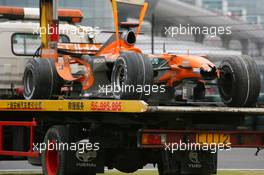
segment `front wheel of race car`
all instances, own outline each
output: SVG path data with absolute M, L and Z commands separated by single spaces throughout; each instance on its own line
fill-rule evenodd
M 253 106 L 256 104 L 260 91 L 260 85 L 261 85 L 259 72 L 257 66 L 255 62 L 251 57 L 247 56 L 231 56 L 224 58 L 220 66 L 220 76 L 218 80 L 218 84 L 219 92 L 223 102 L 228 106 L 237 107 L 242 107 Z
M 140 100 L 138 99 L 146 100 L 150 97 L 151 93 L 150 91 L 153 83 L 154 74 L 151 62 L 149 58 L 142 54 L 133 52 L 123 52 L 120 56 L 115 63 L 113 69 L 111 79 L 113 91 L 113 95 L 115 99 L 119 99 Z

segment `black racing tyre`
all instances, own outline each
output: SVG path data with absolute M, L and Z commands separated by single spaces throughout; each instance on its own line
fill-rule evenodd
M 62 175 L 67 174 L 67 162 L 66 164 L 67 157 L 66 153 L 67 154 L 65 150 L 51 149 L 46 148 L 41 154 L 42 167 L 44 175 Z M 51 143 L 54 145 L 57 143 L 68 143 L 69 135 L 67 128 L 67 127 L 57 125 L 59 126 L 54 126 L 52 127 L 48 130 L 44 139 L 44 142 L 47 146 L 45 147 L 48 147 L 49 143 Z
M 150 59 L 148 59 L 145 55 L 133 52 L 123 52 L 115 63 L 113 69 L 111 79 L 113 90 L 113 94 L 116 99 L 121 99 L 140 100 L 138 99 L 146 100 L 150 97 L 149 90 L 148 92 L 144 91 L 148 88 L 148 90 L 151 89 L 153 83 L 154 75 L 153 68 Z
M 260 77 L 258 69 L 256 64 L 253 59 L 248 56 L 231 56 L 224 58 L 220 66 L 220 76 L 218 80 L 218 86 L 219 92 L 223 102 L 228 106 L 241 107 L 252 106 L 256 104 L 257 100 L 260 90 Z
M 261 88 L 261 82 L 260 73 L 257 65 L 253 58 L 249 56 L 245 55 L 244 55 L 240 57 L 246 62 L 248 68 L 250 84 L 251 93 L 250 91 L 248 99 L 246 105 L 247 106 L 251 106 L 256 105 L 257 100 L 259 96 Z
M 34 58 L 34 59 L 29 60 L 26 65 L 23 78 L 24 92 L 23 94 L 25 99 L 49 99 L 53 97 L 55 95 L 59 95 L 61 86 L 62 80 L 57 73 L 53 59 Z

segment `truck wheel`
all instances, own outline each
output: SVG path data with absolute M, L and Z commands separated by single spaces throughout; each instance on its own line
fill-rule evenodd
M 46 148 L 41 154 L 42 165 L 43 173 L 45 175 L 62 175 L 66 174 L 67 170 L 66 167 L 66 151 L 60 150 L 54 148 L 52 149 Z M 54 126 L 48 130 L 44 139 L 44 143 L 48 146 L 50 143 L 50 145 L 54 145 L 58 143 L 68 143 L 68 137 L 69 139 L 67 127 L 63 126 Z
M 113 94 L 116 99 L 126 99 L 137 100 L 141 99 L 143 100 L 147 100 L 150 96 L 151 85 L 153 84 L 153 80 L 154 78 L 152 65 L 150 59 L 147 58 L 143 55 L 138 53 L 132 52 L 125 52 L 120 55 L 119 59 L 115 62 L 114 67 L 112 73 L 111 79 L 113 91 Z
M 44 142 L 46 146 L 46 149 L 41 153 L 41 157 L 43 174 L 46 175 L 72 175 L 70 174 L 78 175 L 87 174 L 92 175 L 96 175 L 96 168 L 92 167 L 93 168 L 85 167 L 76 167 L 76 150 L 66 150 L 66 148 L 70 149 L 71 145 L 71 140 L 70 140 L 74 135 L 70 134 L 73 132 L 66 126 L 58 125 L 52 127 L 48 130 L 44 139 Z M 62 146 L 65 145 L 67 144 L 70 146 Z
M 220 65 L 220 76 L 218 80 L 218 86 L 219 92 L 223 102 L 228 106 L 238 107 L 253 106 L 257 101 L 258 96 L 260 91 L 260 77 L 258 69 L 256 64 L 253 59 L 248 56 L 230 56 L 225 58 Z
M 118 148 L 120 149 L 111 150 L 115 154 L 109 153 L 108 154 L 109 158 L 111 161 L 113 168 L 114 168 L 123 173 L 133 173 L 140 169 L 142 169 L 145 164 L 146 164 L 143 160 L 143 158 L 141 150 L 135 149 L 122 149 Z
M 23 94 L 25 99 L 48 99 L 52 98 L 52 96 L 56 94 L 57 96 L 60 92 L 61 82 L 62 82 L 59 76 L 56 71 L 55 65 L 53 59 L 52 59 L 35 58 L 28 61 L 25 67 L 24 76 L 23 75 L 24 92 Z

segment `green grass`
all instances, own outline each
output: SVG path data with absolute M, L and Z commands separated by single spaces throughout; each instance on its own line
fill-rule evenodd
M 263 175 L 264 173 L 264 171 L 218 171 L 220 172 L 216 175 Z M 133 173 L 127 174 L 114 171 L 109 171 L 111 172 L 107 172 L 104 174 L 97 174 L 100 175 L 158 175 L 157 171 L 139 171 L 135 173 Z M 0 172 L 0 175 L 40 175 L 42 174 L 38 174 L 22 173 L 16 173 L 18 172 L 10 173 L 6 173 Z

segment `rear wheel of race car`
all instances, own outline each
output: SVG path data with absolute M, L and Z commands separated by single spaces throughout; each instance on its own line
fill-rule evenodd
M 149 90 L 150 90 L 153 83 L 153 76 L 154 78 L 152 65 L 150 59 L 146 58 L 146 56 L 142 54 L 133 52 L 125 52 L 120 55 L 120 56 L 116 62 L 115 61 L 114 67 L 112 73 L 111 79 L 113 91 L 113 94 L 116 99 L 132 99 L 137 100 L 139 99 L 146 100 L 148 99 L 150 95 Z M 148 92 L 145 91 L 147 88 Z
M 57 95 L 60 93 L 60 89 L 62 80 L 61 79 L 57 73 L 53 59 L 47 59 L 35 58 L 28 61 L 25 67 L 24 76 L 23 75 L 24 92 L 23 94 L 25 99 L 49 99 L 53 97 L 53 95 Z
M 230 56 L 225 58 L 220 65 L 220 76 L 218 80 L 218 84 L 219 92 L 221 96 L 223 102 L 228 106 L 240 107 L 251 106 L 255 105 L 260 91 L 260 77 L 258 69 L 256 64 L 253 59 L 248 56 Z

